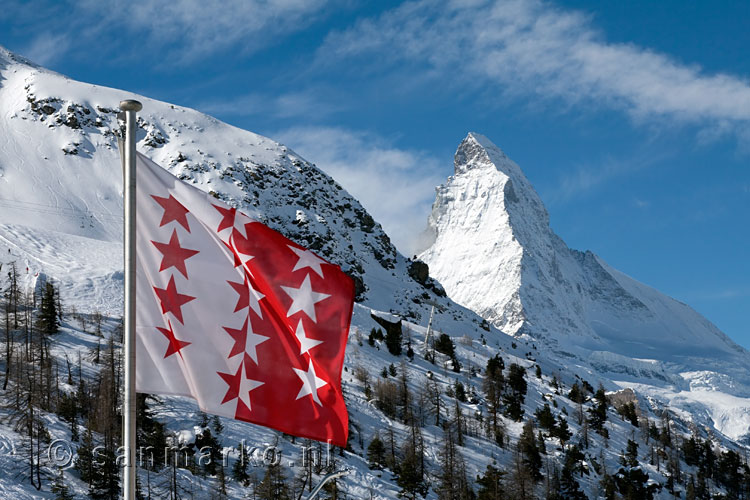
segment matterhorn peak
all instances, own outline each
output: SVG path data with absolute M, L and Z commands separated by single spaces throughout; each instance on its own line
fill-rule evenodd
M 454 162 L 455 174 L 458 175 L 471 169 L 494 167 L 499 170 L 508 165 L 514 165 L 501 149 L 486 137 L 475 132 L 469 132 L 465 139 L 461 142 L 455 154 Z
M 440 280 L 454 300 L 474 310 L 500 328 L 515 334 L 526 322 L 519 292 L 522 276 L 522 260 L 529 251 L 550 253 L 551 242 L 548 215 L 539 197 L 519 167 L 498 147 L 483 135 L 472 132 L 460 144 L 455 155 L 455 174 L 444 184 L 437 188 L 437 194 L 429 220 L 428 234 L 432 235 L 432 244 L 420 257 L 430 265 L 431 274 Z M 510 281 L 515 284 L 499 290 L 497 284 Z M 455 266 L 460 262 L 463 270 L 457 274 Z M 500 295 L 488 294 L 487 290 L 498 290 Z
M 450 298 L 475 312 L 502 330 L 513 335 L 527 334 L 570 356 L 588 356 L 593 352 L 608 366 L 621 357 L 658 360 L 678 367 L 690 360 L 690 367 L 714 371 L 719 365 L 715 359 L 748 359 L 746 353 L 692 309 L 618 272 L 593 253 L 572 250 L 551 230 L 546 209 L 519 166 L 488 139 L 471 132 L 461 143 L 455 154 L 455 174 L 439 187 L 428 223 L 433 242 L 419 257 L 429 265 L 430 275 L 441 283 Z M 746 373 L 742 372 L 743 383 L 750 382 Z

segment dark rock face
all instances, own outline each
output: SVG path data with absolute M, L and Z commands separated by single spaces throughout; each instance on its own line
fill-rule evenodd
M 386 335 L 402 335 L 402 321 L 400 318 L 397 322 L 393 322 L 374 314 L 371 314 L 372 319 L 376 321 L 380 325 L 385 329 Z
M 429 277 L 429 268 L 427 264 L 419 260 L 413 260 L 409 265 L 408 272 L 409 276 L 420 284 L 425 285 Z

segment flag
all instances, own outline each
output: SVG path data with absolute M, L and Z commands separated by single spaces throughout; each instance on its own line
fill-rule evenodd
M 140 392 L 189 396 L 196 399 L 202 411 L 274 428 L 289 434 L 345 446 L 348 434 L 348 416 L 341 389 L 341 375 L 353 304 L 353 282 L 339 268 L 259 222 L 168 173 L 146 157 L 138 153 L 136 163 L 137 180 L 136 209 L 136 390 Z

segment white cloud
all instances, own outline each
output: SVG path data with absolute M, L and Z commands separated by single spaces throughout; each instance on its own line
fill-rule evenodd
M 71 45 L 71 41 L 69 36 L 63 34 L 55 35 L 47 33 L 43 33 L 32 40 L 29 46 L 23 50 L 24 56 L 30 60 L 40 65 L 47 65 L 54 62 L 58 58 L 62 56 L 67 52 Z
M 347 30 L 331 33 L 318 52 L 318 64 L 349 58 L 375 58 L 383 65 L 395 68 L 404 63 L 426 65 L 441 79 L 482 91 L 494 88 L 499 99 L 519 94 L 533 101 L 561 100 L 569 104 L 590 104 L 623 110 L 636 120 L 669 120 L 680 124 L 689 123 L 711 128 L 713 133 L 735 132 L 741 138 L 750 127 L 750 85 L 747 79 L 727 74 L 708 74 L 696 65 L 686 65 L 666 55 L 630 44 L 610 43 L 592 26 L 590 20 L 580 13 L 562 9 L 538 0 L 452 1 L 423 0 L 404 4 L 373 19 L 362 20 Z
M 410 255 L 415 252 L 420 234 L 426 226 L 426 216 L 433 201 L 435 186 L 446 180 L 435 174 L 440 171 L 437 160 L 420 151 L 399 149 L 382 138 L 366 132 L 327 127 L 320 128 L 302 127 L 279 131 L 273 135 L 334 178 L 367 209 L 384 228 L 395 244 L 403 253 Z
M 324 91 L 310 90 L 291 92 L 278 95 L 270 95 L 259 93 L 252 93 L 230 98 L 206 101 L 197 105 L 197 109 L 209 114 L 229 116 L 237 116 L 270 115 L 277 118 L 313 117 L 317 119 L 343 109 L 343 104 L 334 102 L 326 96 Z
M 238 50 L 253 51 L 257 46 L 266 44 L 280 33 L 296 30 L 307 25 L 314 19 L 314 15 L 325 5 L 325 0 L 176 0 L 168 2 L 153 0 L 129 1 L 119 1 L 116 9 L 107 4 L 97 1 L 89 5 L 101 5 L 116 12 L 116 18 L 132 29 L 146 31 L 151 42 L 163 45 L 178 45 L 181 58 L 191 59 L 231 46 L 238 46 Z
M 157 60 L 166 67 L 202 59 L 219 51 L 231 48 L 238 55 L 252 53 L 316 22 L 325 14 L 328 0 L 173 0 L 166 2 L 155 0 L 115 0 L 108 2 L 97 0 L 79 0 L 39 5 L 40 18 L 36 20 L 35 27 L 53 35 L 41 35 L 23 55 L 42 64 L 47 63 L 55 55 L 72 48 L 89 56 L 92 51 L 106 50 L 109 57 Z M 13 14 L 21 16 L 28 25 L 30 17 L 27 2 L 11 1 L 8 7 Z M 68 43 L 62 46 L 55 44 L 55 40 L 63 40 Z
M 255 52 L 315 23 L 329 12 L 328 6 L 333 0 L 173 0 L 165 2 L 156 0 L 90 0 L 42 1 L 32 7 L 24 0 L 7 0 L 4 4 L 0 17 L 17 20 L 19 26 L 27 26 L 31 43 L 23 52 L 24 56 L 41 64 L 48 64 L 64 53 L 77 55 L 91 62 L 92 56 L 107 57 L 110 62 L 121 60 L 158 61 L 165 69 L 201 60 L 220 51 L 230 49 L 239 56 Z M 32 33 L 44 33 L 35 38 Z

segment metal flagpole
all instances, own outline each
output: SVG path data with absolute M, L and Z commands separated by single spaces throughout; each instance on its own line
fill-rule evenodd
M 126 117 L 124 157 L 124 252 L 125 274 L 124 339 L 124 380 L 123 437 L 124 444 L 123 500 L 135 500 L 136 472 L 135 453 L 136 441 L 135 345 L 136 295 L 136 119 L 136 113 L 142 109 L 142 104 L 135 100 L 125 100 L 120 102 L 120 109 L 125 112 Z

